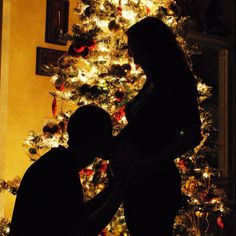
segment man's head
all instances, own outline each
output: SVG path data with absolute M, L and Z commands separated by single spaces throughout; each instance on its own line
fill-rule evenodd
M 81 107 L 80 107 L 72 114 L 70 118 L 67 126 L 67 130 L 69 137 L 68 143 L 70 148 L 81 150 L 87 150 L 89 154 L 96 155 L 90 158 L 93 158 L 96 156 L 100 156 L 102 158 L 107 158 L 107 157 L 111 151 L 112 139 L 112 123 L 109 114 L 104 110 L 94 105 L 86 105 Z M 87 160 L 91 162 L 93 160 Z

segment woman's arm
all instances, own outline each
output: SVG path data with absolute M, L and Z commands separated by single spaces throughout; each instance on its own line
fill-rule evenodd
M 124 195 L 123 191 L 118 187 L 116 187 L 112 192 L 110 195 L 102 205 L 88 217 L 88 226 L 87 224 L 88 229 L 87 231 L 92 233 L 88 235 L 90 236 L 95 236 L 99 234 L 107 225 L 112 219 L 119 207 L 123 201 Z
M 100 233 L 102 232 L 102 231 L 112 219 L 114 215 L 118 209 L 123 200 L 123 190 L 122 192 L 118 186 L 111 191 L 110 195 L 103 199 L 104 201 L 100 202 L 101 205 L 97 205 L 97 207 L 93 209 L 94 211 L 89 214 L 86 210 L 81 214 L 80 215 L 78 211 L 78 217 L 72 221 L 70 226 L 68 229 L 68 235 L 75 236 L 79 235 L 84 236 L 96 236 Z
M 130 169 L 130 174 L 128 180 L 132 184 L 152 176 L 154 174 L 162 174 L 166 173 L 165 166 L 172 161 L 198 145 L 201 140 L 201 133 L 200 124 L 189 124 L 183 128 L 183 132 L 181 133 L 176 141 L 169 145 L 162 151 L 147 159 L 133 162 Z
M 168 159 L 169 162 L 169 160 L 173 160 L 200 144 L 201 139 L 201 129 L 200 124 L 189 124 L 183 128 L 181 134 L 178 136 L 177 140 L 170 145 L 166 148 L 160 153 L 156 155 L 152 158 L 149 160 L 153 159 L 157 159 L 164 160 Z
M 124 166 L 124 171 L 120 175 L 115 178 L 111 176 L 109 177 L 111 174 L 109 168 L 108 170 L 109 186 L 104 190 L 99 193 L 99 194 L 89 201 L 85 203 L 85 210 L 88 217 L 87 231 L 92 233 L 88 235 L 94 236 L 99 234 L 107 225 L 112 219 L 119 207 L 123 201 L 126 190 L 126 182 L 128 170 Z
M 89 200 L 84 203 L 84 207 L 85 209 L 87 214 L 90 215 L 93 213 L 101 206 L 105 203 L 115 189 L 116 185 L 115 184 L 115 180 L 111 177 L 109 179 L 109 176 L 111 176 L 110 169 L 108 168 L 107 167 L 107 172 L 109 183 L 107 187 L 94 197 L 93 198 Z

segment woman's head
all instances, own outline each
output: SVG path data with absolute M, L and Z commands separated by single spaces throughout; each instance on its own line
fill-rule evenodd
M 147 17 L 130 27 L 127 32 L 128 38 L 128 45 L 129 51 L 134 58 L 134 63 L 139 64 L 145 69 L 146 64 L 150 64 L 155 63 L 156 66 L 165 64 L 168 61 L 174 59 L 179 56 L 180 52 L 179 48 L 176 42 L 175 37 L 169 27 L 159 19 L 155 17 Z

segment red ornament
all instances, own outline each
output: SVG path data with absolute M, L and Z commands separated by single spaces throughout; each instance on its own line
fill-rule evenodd
M 179 161 L 179 163 L 180 167 L 185 168 L 186 168 L 186 161 L 182 159 Z
M 54 118 L 56 116 L 57 112 L 57 110 L 58 106 L 56 97 L 55 95 L 52 103 L 52 111 Z
M 65 87 L 64 84 L 65 83 L 61 83 L 59 84 L 55 84 L 55 88 L 60 91 L 63 91 Z
M 93 50 L 96 46 L 96 42 L 97 41 L 93 40 L 92 41 L 88 43 L 87 47 L 91 50 Z
M 118 13 L 120 15 L 122 15 L 122 7 L 120 6 L 117 7 Z
M 85 50 L 85 46 L 75 47 L 76 46 L 73 47 L 75 52 L 77 53 L 81 53 Z
M 115 111 L 115 118 L 118 122 L 119 121 L 123 118 L 124 115 L 125 117 L 125 106 L 121 107 L 116 113 Z
M 57 78 L 59 79 L 56 79 L 55 84 L 55 88 L 60 91 L 63 91 L 65 87 L 65 83 L 61 78 Z
M 218 226 L 222 229 L 224 228 L 224 224 L 223 219 L 221 214 L 219 217 L 218 215 L 217 222 Z
M 150 11 L 150 10 L 145 4 L 146 14 L 149 15 Z
M 80 174 L 90 176 L 94 173 L 94 170 L 85 168 L 86 169 L 81 170 L 80 173 Z
M 106 164 L 102 164 L 100 168 L 101 173 L 102 172 L 105 172 L 107 169 L 108 165 Z

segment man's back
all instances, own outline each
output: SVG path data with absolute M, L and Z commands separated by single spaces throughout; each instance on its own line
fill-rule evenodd
M 83 224 L 85 213 L 83 207 L 83 196 L 82 189 L 78 174 L 72 159 L 69 157 L 65 148 L 61 147 L 52 149 L 29 167 L 23 178 L 18 192 L 13 215 L 10 236 L 49 236 L 70 235 L 70 226 L 75 220 L 79 223 Z

